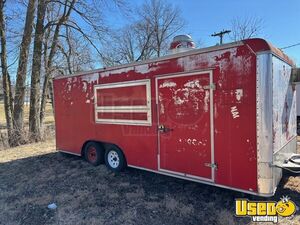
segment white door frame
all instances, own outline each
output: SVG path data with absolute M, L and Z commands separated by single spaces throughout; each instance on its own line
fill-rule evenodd
M 209 81 L 210 89 L 209 87 L 210 99 L 210 131 L 211 153 L 211 164 L 215 164 L 214 149 L 214 120 L 213 115 L 214 117 L 213 106 L 213 71 L 211 70 L 205 70 L 207 71 L 202 71 L 186 73 L 174 74 L 159 76 L 155 78 L 155 87 L 156 99 L 157 115 L 157 119 L 158 125 L 160 124 L 159 115 L 158 84 L 158 80 L 162 79 L 178 77 L 182 77 L 195 75 L 208 74 L 210 82 Z M 211 179 L 203 177 L 187 174 L 174 171 L 167 170 L 160 167 L 160 133 L 158 130 L 158 154 L 157 159 L 158 167 L 158 171 L 175 175 L 179 177 L 184 177 L 197 179 L 211 182 L 215 182 L 215 168 L 211 167 Z

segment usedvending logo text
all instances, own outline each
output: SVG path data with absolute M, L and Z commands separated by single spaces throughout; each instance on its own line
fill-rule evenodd
M 278 221 L 278 216 L 287 217 L 288 217 L 294 214 L 296 210 L 296 206 L 294 202 L 290 200 L 287 196 L 283 196 L 280 201 L 277 202 L 273 201 L 250 201 L 247 199 L 236 199 L 235 202 L 236 207 L 235 208 L 235 215 L 238 217 L 251 217 L 253 222 L 270 222 L 277 223 Z

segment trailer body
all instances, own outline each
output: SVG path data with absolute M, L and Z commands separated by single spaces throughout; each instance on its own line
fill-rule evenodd
M 264 40 L 260 39 L 250 39 L 248 40 L 166 56 L 151 60 L 76 74 L 65 77 L 54 78 L 54 95 L 57 150 L 82 156 L 85 144 L 90 141 L 115 144 L 124 152 L 128 166 L 189 180 L 200 182 L 262 196 L 273 196 L 282 175 L 282 170 L 273 166 L 276 162 L 282 160 L 285 154 L 296 153 L 296 114 L 295 91 L 290 82 L 291 69 L 295 65 L 287 56 Z

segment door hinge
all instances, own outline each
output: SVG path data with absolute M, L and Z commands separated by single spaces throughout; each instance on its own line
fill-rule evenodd
M 203 86 L 204 91 L 205 90 L 210 89 L 215 90 L 216 89 L 216 85 L 213 83 L 212 83 L 209 85 Z
M 210 167 L 214 169 L 217 169 L 218 168 L 216 163 L 205 163 L 203 164 L 207 167 Z

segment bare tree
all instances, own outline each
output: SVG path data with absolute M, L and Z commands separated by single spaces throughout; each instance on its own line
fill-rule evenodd
M 69 74 L 78 72 L 86 70 L 94 69 L 94 65 L 97 59 L 94 57 L 90 47 L 88 43 L 83 40 L 84 38 L 79 36 L 75 34 L 75 32 L 68 27 L 65 27 L 65 39 L 62 39 L 58 45 L 59 50 L 60 54 L 57 54 L 56 64 L 56 68 L 60 70 L 64 74 Z
M 96 54 L 101 55 L 99 47 L 107 34 L 108 29 L 104 20 L 105 10 L 115 4 L 118 8 L 123 7 L 125 0 L 105 0 L 100 2 L 85 0 L 29 0 L 26 3 L 22 1 L 11 4 L 26 6 L 27 10 L 24 29 L 22 34 L 11 29 L 11 40 L 15 41 L 10 43 L 13 47 L 15 52 L 19 52 L 19 57 L 15 57 L 14 62 L 18 62 L 18 68 L 16 72 L 16 89 L 14 103 L 10 87 L 10 81 L 8 71 L 7 59 L 2 58 L 1 71 L 5 74 L 2 79 L 10 93 L 6 102 L 10 102 L 10 108 L 6 117 L 13 125 L 14 134 L 16 138 L 14 144 L 21 144 L 25 142 L 24 131 L 24 105 L 26 86 L 27 67 L 31 67 L 29 131 L 31 140 L 36 141 L 40 140 L 47 96 L 51 88 L 52 76 L 67 68 L 70 73 L 80 70 L 93 67 L 94 61 L 92 55 Z M 0 30 L 5 32 L 5 23 L 3 19 Z M 36 27 L 34 25 L 35 11 L 37 9 Z M 4 42 L 5 47 L 5 33 L 1 32 Z M 42 96 L 41 93 L 41 79 L 43 81 Z M 2 53 L 7 50 L 1 46 Z M 32 55 L 30 54 L 31 46 L 33 47 Z M 34 42 L 32 46 L 31 42 L 34 35 Z M 32 34 L 34 26 L 36 31 Z M 1 0 L 4 6 L 5 0 Z M 10 53 L 6 53 L 2 56 L 5 56 Z M 12 28 L 13 23 L 9 24 Z
M 13 99 L 11 86 L 10 75 L 8 71 L 7 58 L 6 40 L 5 25 L 4 6 L 6 1 L 4 0 L 0 0 L 0 30 L 1 52 L 1 60 L 2 80 L 3 84 L 4 104 L 5 112 L 8 137 L 9 144 L 12 145 L 14 141 L 13 138 L 13 133 L 12 131 L 13 127 L 12 116 L 13 110 L 12 99 Z
M 157 57 L 159 57 L 166 52 L 169 40 L 175 33 L 182 29 L 184 25 L 184 21 L 181 17 L 179 8 L 176 7 L 162 0 L 147 0 L 142 6 L 139 10 L 139 16 L 145 21 L 151 25 L 151 29 L 154 33 L 154 48 Z
M 231 30 L 230 37 L 233 41 L 237 41 L 251 38 L 255 37 L 259 35 L 262 29 L 263 24 L 263 20 L 261 18 L 253 17 L 247 17 L 243 18 L 237 17 L 231 20 Z
M 103 64 L 107 66 L 111 66 L 119 64 L 129 63 L 134 61 L 138 61 L 148 59 L 154 56 L 155 52 L 153 46 L 153 35 L 155 31 L 151 30 L 150 24 L 144 21 L 141 21 L 125 27 L 119 32 L 116 32 L 116 34 L 112 35 L 103 49 L 103 53 L 101 59 Z
M 46 0 L 38 0 L 37 18 L 34 42 L 33 58 L 32 69 L 31 80 L 30 99 L 29 125 L 29 135 L 31 141 L 41 141 L 40 122 L 40 106 L 39 108 L 40 100 L 40 84 L 41 70 L 42 50 L 43 44 L 44 26 L 44 22 L 46 11 L 47 4 Z
M 33 28 L 33 23 L 35 12 L 35 6 L 36 0 L 29 0 L 28 4 L 23 35 L 22 41 L 20 47 L 19 60 L 18 64 L 17 77 L 15 91 L 14 104 L 13 123 L 14 127 L 15 145 L 24 143 L 25 136 L 23 138 L 24 130 L 24 104 L 26 88 L 26 83 L 27 67 L 29 55 L 29 49 L 31 41 L 31 37 Z
M 53 37 L 51 41 L 50 52 L 48 57 L 46 61 L 45 62 L 45 73 L 43 85 L 41 102 L 40 113 L 40 124 L 42 127 L 45 113 L 46 102 L 48 94 L 48 89 L 51 76 L 52 72 L 52 66 L 54 55 L 55 57 L 58 42 L 58 38 L 60 33 L 61 26 L 68 21 L 70 15 L 76 1 L 77 0 L 72 0 L 70 1 L 66 0 L 64 5 L 63 8 L 63 12 L 55 26 Z M 43 50 L 47 53 L 46 49 Z
M 141 7 L 136 10 L 138 12 L 137 19 L 130 25 L 124 28 L 120 31 L 116 31 L 111 40 L 109 40 L 109 44 L 104 45 L 103 52 L 101 59 L 103 64 L 107 66 L 111 66 L 117 64 L 121 64 L 157 57 L 166 54 L 168 49 L 170 40 L 173 35 L 181 29 L 182 29 L 185 23 L 180 14 L 180 10 L 172 5 L 162 0 L 148 0 Z
M 41 133 L 45 110 L 46 103 L 49 89 L 49 85 L 51 82 L 51 75 L 53 70 L 54 58 L 57 52 L 57 48 L 60 47 L 65 53 L 65 46 L 59 46 L 60 41 L 59 38 L 66 37 L 69 48 L 69 52 L 77 52 L 70 49 L 72 47 L 71 43 L 70 32 L 63 33 L 61 27 L 67 28 L 66 31 L 71 30 L 82 36 L 85 42 L 90 44 L 100 54 L 99 50 L 96 45 L 95 39 L 101 39 L 101 35 L 106 31 L 104 23 L 101 17 L 102 15 L 98 9 L 97 4 L 92 2 L 81 0 L 70 0 L 48 1 L 44 1 L 43 16 L 44 21 L 46 14 L 46 10 L 50 8 L 53 4 L 57 6 L 55 9 L 57 15 L 54 19 L 47 21 L 46 25 L 42 24 L 45 22 L 40 19 L 39 18 L 42 0 L 40 0 L 38 6 L 38 17 L 37 21 L 34 45 L 34 50 L 31 83 L 30 108 L 29 127 L 31 140 L 36 141 L 41 140 Z M 50 42 L 45 44 L 44 45 L 44 57 L 45 71 L 42 71 L 45 73 L 43 85 L 43 89 L 41 101 L 41 105 L 38 105 L 39 97 L 38 88 L 40 84 L 41 74 L 41 67 L 42 47 L 40 41 L 42 37 L 50 38 Z M 117 3 L 122 2 L 121 0 L 114 0 L 113 2 Z M 49 55 L 47 56 L 48 46 L 49 48 Z M 72 18 L 71 12 L 75 14 Z M 88 27 L 92 31 L 87 31 Z M 37 113 L 40 116 L 37 118 Z

